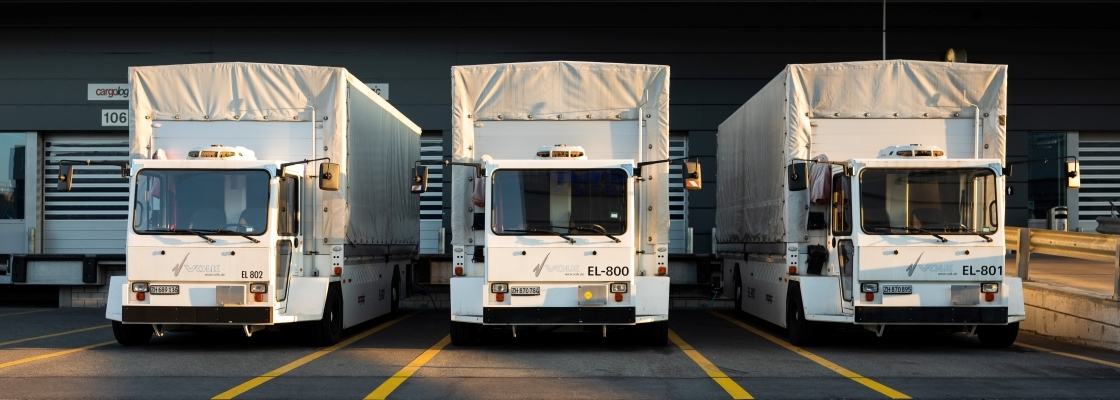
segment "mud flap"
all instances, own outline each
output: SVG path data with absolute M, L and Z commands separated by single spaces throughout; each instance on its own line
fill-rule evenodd
M 811 321 L 834 321 L 835 317 L 843 315 L 843 301 L 841 293 L 840 280 L 838 276 L 801 276 L 797 278 L 800 282 L 802 301 L 805 311 L 805 319 Z M 821 318 L 828 315 L 833 318 Z
M 1025 319 L 1025 305 L 1024 294 L 1022 286 L 1022 280 L 1019 278 L 1005 277 L 1004 280 L 1002 290 L 1006 293 L 1008 310 L 1008 321 L 1013 321 Z
M 284 315 L 294 317 L 296 321 L 316 321 L 322 319 L 326 298 L 330 284 L 328 277 L 291 277 L 288 289 L 287 302 L 287 308 Z
M 109 281 L 106 306 L 106 318 L 115 321 L 122 321 L 124 297 L 128 291 L 126 287 L 128 283 L 126 276 L 112 276 Z

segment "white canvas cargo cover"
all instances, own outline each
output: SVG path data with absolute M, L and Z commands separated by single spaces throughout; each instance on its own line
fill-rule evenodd
M 547 62 L 460 66 L 452 67 L 453 162 L 480 162 L 485 150 L 476 148 L 474 124 L 480 121 L 634 121 L 636 125 L 641 117 L 646 121 L 641 147 L 644 151 L 641 161 L 668 159 L 669 135 L 669 66 L 583 62 L 555 61 Z M 646 200 L 658 218 L 650 218 L 654 223 L 644 227 L 645 244 L 666 244 L 668 240 L 668 164 L 656 164 L 643 168 L 643 175 L 654 177 L 648 184 Z M 474 171 L 467 167 L 455 167 L 453 175 L 452 206 L 453 245 L 468 245 L 467 239 L 471 237 L 470 199 L 473 188 L 467 181 Z M 525 131 L 526 139 L 531 140 L 533 131 Z
M 719 166 L 716 221 L 718 243 L 771 243 L 800 241 L 805 235 L 805 217 L 808 191 L 786 192 L 785 166 L 797 159 L 812 158 L 812 119 L 973 119 L 977 112 L 973 105 L 978 107 L 981 118 L 982 158 L 1005 159 L 1007 66 L 898 60 L 790 65 L 719 126 L 717 156 Z M 906 144 L 904 131 L 883 140 L 883 146 Z M 844 161 L 829 153 L 831 161 Z
M 419 244 L 418 199 L 408 191 L 410 183 L 409 169 L 419 157 L 419 127 L 343 68 L 234 62 L 224 63 L 129 67 L 129 82 L 132 86 L 130 136 L 131 158 L 151 158 L 156 149 L 152 147 L 152 123 L 158 121 L 255 121 L 275 123 L 312 120 L 322 124 L 321 132 L 324 148 L 315 151 L 341 165 L 343 175 L 339 192 L 318 191 L 328 212 L 315 223 L 323 223 L 324 236 L 333 243 L 374 244 Z M 308 133 L 309 147 L 313 139 Z

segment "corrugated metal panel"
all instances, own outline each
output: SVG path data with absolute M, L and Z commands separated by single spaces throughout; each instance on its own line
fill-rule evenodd
M 442 187 L 443 177 L 442 173 L 443 169 L 442 165 L 428 165 L 429 170 L 428 191 L 420 195 L 420 234 L 421 238 L 420 249 L 420 254 L 439 254 L 439 236 L 440 230 L 443 226 L 443 194 Z M 443 140 L 441 136 L 434 136 L 430 137 L 424 136 L 421 140 L 421 160 L 428 161 L 441 161 L 443 157 Z
M 670 235 L 669 252 L 672 254 L 687 253 L 688 229 L 688 194 L 683 185 L 682 170 L 684 164 L 678 161 L 670 164 L 669 173 L 669 197 Z M 688 141 L 686 136 L 670 135 L 669 158 L 688 157 Z
M 1081 179 L 1081 186 L 1078 192 L 1078 213 L 1081 227 L 1088 231 L 1095 229 L 1095 221 L 1097 217 L 1109 215 L 1112 208 L 1108 201 L 1112 201 L 1117 206 L 1116 210 L 1120 212 L 1120 134 L 1115 141 L 1101 140 L 1081 140 L 1078 145 L 1078 154 L 1080 163 Z
M 66 160 L 127 161 L 129 148 L 127 133 L 99 133 L 76 135 L 53 135 L 44 138 L 44 179 L 42 244 L 44 253 L 97 253 L 124 254 L 128 198 L 128 178 L 121 177 L 120 168 L 115 166 L 75 166 L 73 189 L 68 192 L 60 192 L 56 189 L 58 172 L 58 161 Z

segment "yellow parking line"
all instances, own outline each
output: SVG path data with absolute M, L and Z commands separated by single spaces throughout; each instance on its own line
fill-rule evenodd
M 38 336 L 29 338 L 14 340 L 6 342 L 0 342 L 0 347 L 17 343 L 48 338 L 53 337 L 75 333 L 110 327 L 112 325 L 100 325 L 102 326 L 97 326 L 56 333 Z
M 85 350 L 116 343 L 116 341 L 109 341 L 77 348 L 65 350 L 27 358 L 17 360 L 4 363 L 0 363 L 0 369 L 33 361 L 60 356 Z
M 908 399 L 911 397 L 868 378 L 864 377 L 823 358 L 807 351 L 799 347 L 791 345 L 785 341 L 764 332 L 741 321 L 713 311 L 709 311 L 709 313 L 728 321 L 783 347 L 819 364 L 843 376 L 870 388 L 893 399 Z
M 450 343 L 450 335 L 448 335 L 432 346 L 391 377 L 384 382 L 364 399 L 384 399 L 420 368 L 440 352 L 443 347 Z
M 685 352 L 684 353 L 706 372 L 708 376 L 712 379 L 728 393 L 734 399 L 754 399 L 751 395 L 725 374 L 717 367 L 687 343 L 671 330 L 668 333 L 671 341 Z
M 0 314 L 0 317 L 19 315 L 26 314 L 41 312 L 50 311 L 50 309 L 41 309 L 37 310 L 25 311 L 5 314 Z
M 349 345 L 398 322 L 416 314 L 417 313 L 413 312 L 391 320 L 331 346 L 317 351 L 278 368 L 261 375 L 226 391 L 213 397 L 213 399 L 231 399 L 252 389 L 272 379 L 310 362 L 325 355 Z
M 1099 364 L 1113 367 L 1120 368 L 1120 363 L 1111 362 L 1093 358 L 1064 352 L 1057 351 L 1037 346 L 1016 342 L 1015 345 L 1039 351 L 1068 357 Z

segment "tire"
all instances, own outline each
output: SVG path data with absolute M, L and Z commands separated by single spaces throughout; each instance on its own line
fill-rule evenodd
M 400 279 L 399 270 L 396 268 L 394 268 L 390 298 L 391 300 L 391 307 L 390 314 L 395 315 L 399 312 L 400 308 Z
M 658 321 L 645 324 L 643 332 L 644 342 L 648 345 L 662 347 L 667 346 L 669 342 L 668 337 L 669 325 L 667 320 L 665 321 Z
M 338 343 L 341 338 L 343 327 L 343 306 L 340 285 L 332 284 L 328 290 L 328 294 L 324 306 L 324 310 L 322 319 L 310 322 L 310 344 L 314 346 L 329 346 Z
M 119 321 L 112 321 L 112 328 L 115 339 L 123 346 L 133 346 L 147 344 L 151 339 L 153 332 L 151 325 L 141 324 L 124 324 Z
M 787 334 L 790 344 L 797 346 L 810 346 L 815 344 L 813 326 L 810 322 L 805 319 L 804 312 L 799 286 L 791 285 L 787 294 L 786 307 L 786 324 Z
M 1015 322 L 1007 325 L 984 325 L 977 328 L 977 336 L 982 346 L 989 348 L 1006 348 L 1011 346 L 1016 340 L 1019 329 L 1019 322 Z
M 740 274 L 736 271 L 734 275 L 734 290 L 733 294 L 734 298 L 734 304 L 736 313 L 743 313 L 743 288 Z
M 450 334 L 452 344 L 456 346 L 473 346 L 479 344 L 479 339 L 481 328 L 481 324 L 476 324 L 453 321 L 450 322 Z

